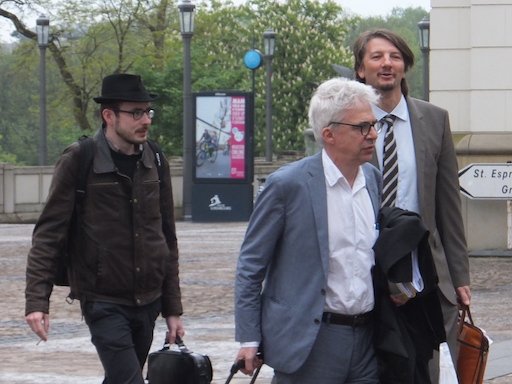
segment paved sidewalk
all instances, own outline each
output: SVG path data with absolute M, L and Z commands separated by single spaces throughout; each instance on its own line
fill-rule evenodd
M 37 339 L 28 328 L 24 319 L 24 292 L 26 255 L 30 246 L 33 225 L 11 225 L 1 224 L 0 229 L 0 327 L 0 383 L 21 384 L 49 383 L 54 384 L 74 383 L 99 384 L 102 379 L 102 369 L 89 338 L 88 329 L 81 319 L 78 302 L 70 305 L 65 302 L 68 288 L 56 287 L 52 296 L 49 342 L 37 344 Z M 185 312 L 183 319 L 186 331 L 185 342 L 188 348 L 196 352 L 206 354 L 211 358 L 214 370 L 214 384 L 224 383 L 239 346 L 234 340 L 233 309 L 233 279 L 237 255 L 247 223 L 202 223 L 178 222 L 177 226 L 180 255 L 181 282 Z M 491 348 L 485 384 L 512 384 L 512 320 L 509 315 L 512 296 L 512 258 L 486 258 L 471 258 L 473 285 L 473 300 L 472 311 L 476 324 L 484 328 L 495 342 Z M 161 348 L 165 331 L 165 323 L 160 319 L 156 328 L 152 351 Z M 262 384 L 270 383 L 273 371 L 265 366 L 257 382 Z M 238 374 L 231 382 L 235 384 L 250 382 L 244 375 Z

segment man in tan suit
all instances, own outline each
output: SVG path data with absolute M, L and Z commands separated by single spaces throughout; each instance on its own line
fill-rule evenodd
M 470 288 L 469 264 L 460 205 L 460 189 L 458 181 L 458 166 L 450 129 L 447 111 L 431 104 L 408 96 L 408 85 L 405 77 L 407 71 L 414 63 L 414 56 L 407 44 L 401 37 L 390 31 L 382 29 L 372 29 L 360 35 L 354 45 L 356 80 L 371 85 L 382 95 L 378 105 L 372 107 L 377 120 L 392 114 L 398 161 L 398 183 L 395 206 L 419 213 L 430 231 L 429 241 L 439 278 L 440 297 L 448 343 L 455 362 L 457 351 L 456 344 L 458 311 L 457 300 L 469 306 L 471 297 Z M 372 162 L 382 170 L 384 152 L 384 137 L 386 133 L 384 128 L 376 143 L 376 151 Z M 438 382 L 436 369 L 431 369 L 431 377 L 433 384 Z

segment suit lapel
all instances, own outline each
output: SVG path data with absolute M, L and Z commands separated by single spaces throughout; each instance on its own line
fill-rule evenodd
M 381 202 L 381 192 L 375 178 L 375 173 L 373 173 L 371 166 L 367 163 L 362 166 L 365 177 L 366 183 L 366 187 L 369 193 L 376 219 L 380 210 Z
M 313 207 L 314 220 L 316 228 L 316 232 L 318 237 L 319 251 L 325 276 L 328 277 L 329 259 L 329 246 L 328 231 L 327 208 L 325 177 L 322 162 L 322 151 L 312 157 L 308 169 L 309 178 L 307 182 L 308 189 L 310 196 L 310 200 Z

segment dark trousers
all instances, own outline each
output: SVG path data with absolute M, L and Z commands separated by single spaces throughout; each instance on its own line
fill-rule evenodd
M 136 307 L 94 301 L 88 301 L 82 304 L 82 312 L 91 334 L 91 340 L 97 351 L 105 372 L 105 378 L 102 384 L 144 384 L 142 369 L 144 365 L 152 343 L 155 323 L 161 309 L 160 299 L 146 306 Z

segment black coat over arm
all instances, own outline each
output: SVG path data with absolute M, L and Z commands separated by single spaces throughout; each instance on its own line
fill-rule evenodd
M 380 233 L 374 247 L 376 262 L 374 270 L 375 308 L 377 321 L 375 342 L 378 359 L 381 384 L 411 384 L 430 383 L 428 372 L 428 362 L 432 357 L 433 350 L 438 348 L 440 343 L 446 340 L 441 309 L 438 294 L 438 278 L 428 242 L 429 232 L 417 213 L 394 207 L 381 209 L 378 220 Z M 412 282 L 412 269 L 411 254 L 416 248 L 418 252 L 419 269 L 424 282 L 424 289 L 402 306 L 398 307 L 391 301 L 388 282 Z

